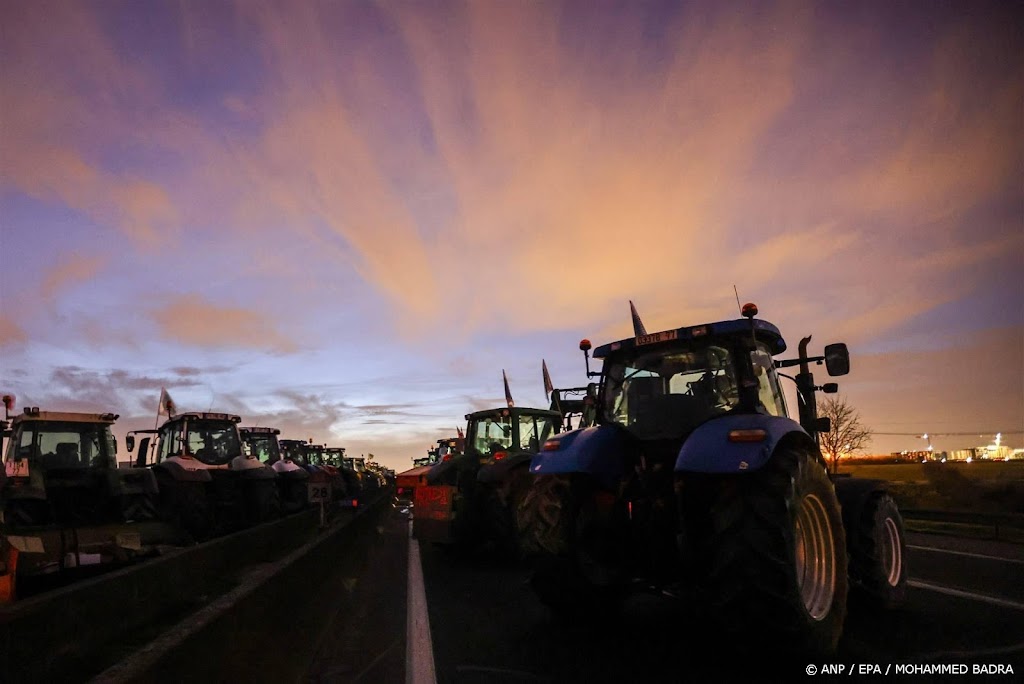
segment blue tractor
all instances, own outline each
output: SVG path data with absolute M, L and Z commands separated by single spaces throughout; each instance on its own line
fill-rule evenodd
M 829 344 L 820 358 L 807 356 L 808 337 L 801 341 L 797 359 L 775 360 L 788 348 L 777 326 L 756 318 L 757 308 L 750 303 L 742 308 L 743 318 L 649 333 L 634 314 L 635 336 L 598 347 L 593 356 L 604 361 L 599 376 L 596 425 L 553 436 L 530 463 L 535 478 L 519 509 L 521 546 L 534 559 L 533 587 L 539 598 L 558 614 L 588 613 L 613 605 L 626 591 L 640 587 L 692 600 L 722 640 L 755 639 L 794 654 L 825 654 L 835 650 L 846 617 L 848 594 L 887 608 L 899 603 L 905 592 L 904 527 L 897 507 L 880 482 L 829 476 L 818 444 L 817 433 L 831 429 L 827 419 L 816 416 L 816 391 L 836 392 L 835 383 L 816 387 L 809 365 L 824 362 L 831 376 L 849 372 L 849 356 L 845 344 Z M 798 421 L 789 417 L 778 369 L 797 365 Z M 590 342 L 580 343 L 586 358 Z

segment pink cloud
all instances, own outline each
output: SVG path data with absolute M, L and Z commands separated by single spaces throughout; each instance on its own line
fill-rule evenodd
M 177 297 L 164 306 L 150 312 L 151 319 L 157 324 L 161 336 L 166 339 L 190 345 L 213 348 L 232 347 L 264 350 L 279 353 L 293 353 L 299 346 L 276 329 L 272 322 L 258 312 L 243 308 L 219 306 L 210 302 L 201 295 L 190 294 Z
M 17 343 L 24 342 L 27 338 L 26 332 L 13 321 L 5 316 L 0 315 L 0 346 L 4 346 Z
M 106 257 L 70 255 L 48 272 L 41 286 L 41 293 L 45 299 L 51 300 L 61 292 L 76 284 L 88 281 L 95 277 L 106 265 L 108 261 Z

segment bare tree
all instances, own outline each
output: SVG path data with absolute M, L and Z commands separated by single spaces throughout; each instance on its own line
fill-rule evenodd
M 837 471 L 839 459 L 852 454 L 865 448 L 870 440 L 873 432 L 862 423 L 858 411 L 850 405 L 844 397 L 831 396 L 826 398 L 818 406 L 819 416 L 828 417 L 831 423 L 830 431 L 820 433 L 820 445 L 822 453 L 829 463 L 833 474 Z

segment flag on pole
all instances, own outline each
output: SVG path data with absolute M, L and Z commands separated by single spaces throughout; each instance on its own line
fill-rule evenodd
M 507 405 L 510 408 L 514 407 L 514 402 L 512 398 L 508 382 L 507 376 L 503 368 L 503 374 L 504 388 Z
M 635 337 L 648 334 L 632 301 L 629 301 Z
M 544 387 L 546 398 L 550 399 L 550 395 L 554 390 L 552 381 L 546 364 L 546 360 L 542 359 L 542 366 Z
M 158 408 L 158 416 L 165 415 L 169 417 L 173 417 L 175 409 L 175 406 L 173 401 L 165 388 L 161 388 L 161 391 Z

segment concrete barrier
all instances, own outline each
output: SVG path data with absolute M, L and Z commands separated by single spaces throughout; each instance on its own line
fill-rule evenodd
M 302 549 L 315 556 L 319 541 L 344 537 L 341 531 L 366 515 L 340 511 L 339 520 L 322 534 L 319 529 L 320 512 L 314 509 L 189 548 L 171 550 L 159 558 L 0 608 L 0 682 L 81 681 L 118 661 L 192 614 L 200 615 L 229 597 L 239 598 L 254 581 L 282 563 L 282 555 L 296 562 Z
M 95 684 L 154 683 L 192 681 L 296 681 L 305 674 L 318 646 L 325 624 L 333 617 L 346 590 L 346 580 L 358 574 L 382 513 L 390 507 L 393 493 L 388 490 L 344 525 L 336 526 L 277 562 L 253 569 L 239 586 L 165 632 L 160 637 L 91 680 Z

